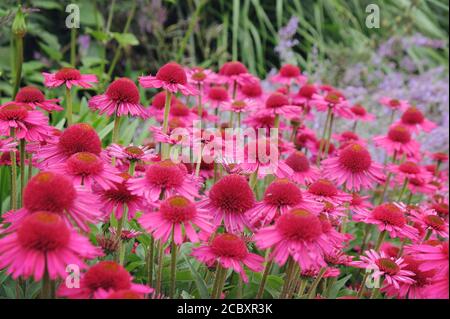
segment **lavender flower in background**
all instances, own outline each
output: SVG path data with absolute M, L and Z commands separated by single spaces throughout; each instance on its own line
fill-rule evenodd
M 155 25 L 162 26 L 165 22 L 167 18 L 167 11 L 162 4 L 162 0 L 151 0 L 150 2 L 145 0 L 139 0 L 139 7 L 143 9 L 137 12 L 137 19 L 139 27 L 142 32 L 151 33 L 154 31 Z
M 294 52 L 293 47 L 299 44 L 299 41 L 296 39 L 294 39 L 297 29 L 299 21 L 297 17 L 293 16 L 285 26 L 278 31 L 278 43 L 276 47 L 275 46 L 275 51 L 279 54 L 281 63 L 295 63 L 295 56 Z
M 86 55 L 89 49 L 91 41 L 91 37 L 88 35 L 80 35 L 77 41 L 79 45 L 79 50 L 81 55 Z

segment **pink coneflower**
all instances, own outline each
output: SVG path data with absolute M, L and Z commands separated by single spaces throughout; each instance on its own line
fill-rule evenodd
M 401 117 L 400 122 L 403 125 L 409 128 L 411 131 L 416 132 L 422 130 L 427 133 L 431 131 L 438 126 L 424 117 L 423 113 L 420 110 L 413 106 L 405 110 Z
M 260 249 L 272 248 L 271 258 L 273 258 L 275 262 L 281 266 L 285 264 L 290 255 L 300 265 L 301 269 L 317 268 L 326 266 L 324 255 L 332 252 L 334 248 L 322 230 L 322 225 L 320 219 L 312 213 L 306 210 L 294 209 L 280 216 L 274 225 L 262 229 L 256 233 L 255 238 L 256 246 Z
M 162 161 L 153 163 L 147 166 L 145 173 L 143 178 L 139 177 L 129 179 L 129 188 L 133 194 L 143 196 L 150 202 L 154 202 L 158 200 L 163 193 L 165 197 L 179 194 L 188 198 L 191 199 L 198 197 L 198 193 L 199 183 L 195 176 L 189 175 L 184 164 L 176 164 L 169 160 Z
M 399 206 L 392 203 L 385 203 L 374 208 L 371 212 L 367 213 L 362 211 L 356 212 L 353 216 L 353 220 L 376 225 L 380 231 L 387 231 L 391 238 L 407 238 L 413 240 L 417 239 L 418 232 L 413 226 L 408 225 L 408 221 L 405 215 L 405 211 Z
M 10 152 L 14 150 L 16 150 L 17 144 L 12 138 L 8 138 L 4 139 L 0 139 L 0 152 Z
M 118 176 L 122 179 L 112 187 L 105 189 L 94 184 L 93 191 L 98 197 L 102 211 L 107 217 L 110 213 L 114 214 L 117 220 L 121 219 L 126 205 L 127 209 L 128 220 L 134 218 L 136 212 L 142 210 L 146 206 L 146 202 L 143 197 L 131 193 L 128 182 L 131 177 L 128 173 L 122 173 Z
M 357 193 L 353 193 L 352 195 L 353 197 L 351 201 L 350 202 L 349 207 L 350 211 L 351 211 L 358 214 L 367 214 L 373 209 L 373 205 L 372 204 L 369 200 L 370 200 L 370 196 L 362 196 Z
M 311 183 L 319 178 L 320 174 L 318 169 L 310 163 L 308 158 L 304 153 L 299 151 L 295 151 L 286 158 L 285 163 L 291 168 L 294 173 L 289 176 L 285 177 L 290 178 L 297 183 L 302 185 L 306 185 Z
M 311 84 L 306 84 L 301 87 L 296 95 L 292 98 L 294 103 L 299 105 L 308 106 L 314 94 L 317 94 L 317 89 L 315 85 Z
M 430 180 L 433 176 L 423 167 L 419 166 L 416 162 L 410 161 L 406 161 L 398 165 L 389 165 L 389 169 L 392 173 L 396 174 L 397 178 L 399 184 L 402 184 L 405 179 L 409 179 L 416 178 L 426 180 Z
M 409 283 L 399 282 L 399 289 L 392 285 L 386 285 L 382 290 L 387 296 L 392 297 L 402 298 L 417 299 L 424 299 L 428 298 L 427 289 L 430 285 L 435 274 L 435 270 L 422 271 L 420 268 L 421 263 L 412 256 L 407 254 L 404 258 L 405 265 L 403 269 L 415 273 L 411 277 L 414 281 L 414 283 Z
M 274 83 L 276 83 L 284 85 L 289 86 L 294 83 L 298 84 L 296 85 L 301 85 L 305 84 L 308 80 L 306 76 L 302 75 L 301 72 L 300 68 L 294 65 L 290 64 L 286 64 L 281 67 L 279 71 L 276 75 L 272 76 L 270 80 Z
M 132 144 L 128 146 L 124 146 L 116 144 L 110 144 L 106 149 L 106 153 L 109 157 L 113 157 L 120 160 L 131 162 L 143 161 L 145 162 L 154 160 L 156 155 L 155 154 L 154 149 L 147 146 L 136 146 Z
M 185 70 L 188 80 L 188 81 L 191 85 L 195 85 L 198 86 L 204 84 L 208 84 L 214 81 L 214 80 L 217 76 L 214 72 L 208 69 L 205 69 L 201 67 L 194 67 L 192 68 L 186 68 Z
M 247 83 L 240 86 L 239 89 L 237 96 L 238 99 L 248 99 L 252 100 L 256 102 L 260 102 L 263 98 L 263 90 L 260 85 L 259 81 L 255 80 L 254 82 Z
M 338 141 L 340 143 L 339 148 L 343 148 L 350 144 L 357 143 L 363 146 L 367 145 L 367 141 L 359 136 L 355 133 L 351 131 L 345 131 L 339 134 L 334 134 L 332 135 L 334 139 Z
M 370 122 L 375 120 L 377 118 L 372 114 L 368 113 L 365 108 L 362 105 L 358 104 L 354 104 L 350 109 L 351 111 L 354 115 L 355 120 L 357 120 L 365 122 Z
M 173 104 L 172 103 L 170 110 L 169 115 L 171 119 L 173 118 L 177 118 L 183 121 L 184 121 L 186 126 L 191 126 L 193 125 L 193 121 L 198 120 L 198 116 L 191 112 L 191 109 L 185 104 L 180 101 L 177 102 Z
M 155 212 L 148 212 L 139 219 L 139 223 L 157 239 L 167 242 L 173 233 L 174 240 L 177 245 L 181 245 L 187 236 L 190 242 L 198 242 L 199 240 L 195 227 L 197 227 L 206 234 L 210 234 L 214 231 L 210 221 L 211 217 L 206 210 L 202 209 L 196 207 L 196 203 L 191 201 L 184 196 L 176 195 L 168 198 L 160 204 L 159 209 Z
M 317 142 L 317 140 L 316 135 L 314 131 L 304 126 L 305 127 L 301 127 L 297 130 L 296 135 L 294 139 L 294 144 L 296 148 L 301 150 L 303 149 L 310 150 L 314 150 L 316 146 Z M 331 145 L 330 143 L 330 149 L 331 147 L 332 143 Z
M 407 189 L 413 194 L 421 193 L 424 194 L 430 195 L 435 194 L 438 188 L 434 185 L 433 185 L 429 179 L 425 179 L 416 177 L 412 177 L 408 179 Z
M 385 176 L 383 172 L 383 166 L 374 162 L 368 150 L 359 144 L 354 143 L 339 151 L 338 157 L 328 158 L 322 162 L 323 168 L 323 176 L 336 182 L 339 186 L 344 184 L 347 189 L 358 191 L 362 188 L 366 189 L 371 188 L 374 184 L 384 180 Z
M 410 105 L 408 101 L 406 100 L 393 99 L 388 97 L 382 97 L 379 101 L 379 103 L 392 109 L 393 110 L 400 110 L 402 111 L 407 109 Z
M 215 109 L 230 101 L 229 97 L 228 92 L 224 87 L 220 86 L 213 86 L 208 89 L 205 96 L 205 102 L 207 102 L 210 108 Z
M 199 93 L 197 89 L 189 84 L 187 78 L 186 73 L 182 66 L 174 62 L 170 62 L 161 67 L 156 74 L 156 76 L 143 76 L 139 77 L 139 82 L 143 88 L 162 88 L 172 93 L 176 93 L 180 92 L 184 95 L 196 95 Z
M 226 269 L 231 269 L 240 274 L 244 282 L 248 282 L 248 278 L 244 270 L 243 264 L 244 265 L 254 272 L 261 272 L 263 269 L 264 258 L 258 255 L 249 252 L 245 242 L 243 239 L 233 234 L 226 233 L 218 235 L 212 240 L 211 244 L 192 249 L 192 256 L 199 260 L 201 262 L 210 265 L 216 262 L 222 267 Z
M 295 207 L 318 213 L 322 210 L 322 205 L 314 201 L 303 198 L 300 188 L 295 184 L 286 179 L 276 179 L 266 188 L 262 201 L 257 203 L 254 207 L 247 212 L 250 221 L 253 225 L 264 226 L 271 223 L 274 219 Z
M 101 141 L 97 133 L 93 127 L 85 123 L 79 123 L 68 127 L 58 138 L 56 141 L 50 141 L 45 145 L 41 146 L 35 157 L 40 160 L 42 160 L 42 164 L 50 166 L 57 163 L 64 162 L 72 155 L 81 152 L 88 152 L 99 156 L 101 152 Z
M 341 248 L 343 247 L 345 242 L 349 241 L 348 238 L 347 234 L 344 234 L 336 230 L 335 225 L 338 223 L 336 217 L 331 214 L 326 213 L 322 213 L 319 215 L 319 219 L 322 225 L 322 231 L 325 236 L 327 236 L 329 242 L 333 244 L 335 248 Z
M 354 119 L 354 115 L 349 106 L 349 102 L 345 98 L 342 93 L 338 91 L 332 90 L 327 93 L 323 96 L 319 94 L 314 94 L 310 102 L 310 105 L 316 107 L 317 110 L 321 112 L 327 112 L 330 107 L 332 111 L 336 116 L 348 119 Z
M 235 100 L 228 102 L 222 104 L 221 109 L 225 111 L 230 111 L 236 113 L 246 113 L 254 111 L 256 111 L 258 106 L 255 102 L 249 99 L 245 99 L 247 100 Z
M 235 82 L 241 86 L 257 81 L 256 77 L 250 74 L 244 64 L 240 62 L 236 61 L 230 61 L 232 62 L 227 62 L 223 64 L 218 73 L 221 77 L 220 81 L 229 85 L 233 86 Z
M 275 115 L 271 113 L 272 114 L 261 114 L 257 112 L 255 113 L 250 115 L 242 122 L 244 123 L 248 125 L 248 126 L 256 129 L 260 128 L 264 128 L 268 131 L 275 126 Z M 280 128 L 284 127 L 284 123 L 280 123 Z
M 51 169 L 56 172 L 66 176 L 72 178 L 75 185 L 84 185 L 90 189 L 95 182 L 101 187 L 105 189 L 113 187 L 118 183 L 123 180 L 118 176 L 119 172 L 116 168 L 105 162 L 95 154 L 87 152 L 80 152 L 72 155 L 63 163 L 56 164 L 51 166 Z
M 293 118 L 298 116 L 302 109 L 295 105 L 291 105 L 287 96 L 280 93 L 273 93 L 265 100 L 265 108 L 260 109 L 258 113 L 265 114 L 272 114 L 276 116 L 280 116 L 284 118 Z
M 419 152 L 420 147 L 419 143 L 412 139 L 411 134 L 409 130 L 406 126 L 399 124 L 395 124 L 390 127 L 387 136 L 377 136 L 372 138 L 376 146 L 384 149 L 391 156 L 396 152 L 398 156 L 404 154 L 409 157 L 416 157 Z
M 359 261 L 352 262 L 353 265 L 359 268 L 363 268 L 374 271 L 371 274 L 372 278 L 376 280 L 380 278 L 384 278 L 384 282 L 383 285 L 391 285 L 397 289 L 399 289 L 401 284 L 413 284 L 415 279 L 411 278 L 415 275 L 412 271 L 406 270 L 406 264 L 403 258 L 391 258 L 385 255 L 384 252 L 379 253 L 374 250 L 369 250 L 365 252 L 366 256 L 362 255 Z
M 422 206 L 414 207 L 414 209 L 410 210 L 410 217 L 412 221 L 420 225 L 424 230 L 429 232 L 430 235 L 436 235 L 440 236 L 444 238 L 448 238 L 449 234 L 449 226 L 448 222 L 438 215 L 438 213 L 433 209 Z
M 24 189 L 23 198 L 23 207 L 9 217 L 7 222 L 15 223 L 20 221 L 26 216 L 37 211 L 49 211 L 58 214 L 69 224 L 74 223 L 85 231 L 89 230 L 88 223 L 94 223 L 100 220 L 102 214 L 99 209 L 99 204 L 96 196 L 81 186 L 73 186 L 72 181 L 68 178 L 64 176 L 50 171 L 41 172 L 32 177 Z
M 119 78 L 111 83 L 104 94 L 94 96 L 89 100 L 88 104 L 91 109 L 99 111 L 99 114 L 106 114 L 109 116 L 115 115 L 116 116 L 129 116 L 127 115 L 138 117 L 145 119 L 149 117 L 147 110 L 140 104 L 140 96 L 138 88 L 134 82 L 127 78 Z
M 243 231 L 245 226 L 250 227 L 251 225 L 247 218 L 246 213 L 255 205 L 255 197 L 248 183 L 244 177 L 239 175 L 232 174 L 224 177 L 211 187 L 207 198 L 199 203 L 198 207 L 209 210 L 214 217 L 213 222 L 214 226 L 220 226 L 223 220 L 226 231 L 234 233 Z
M 49 73 L 43 72 L 42 74 L 44 77 L 44 82 L 45 86 L 52 88 L 58 87 L 64 85 L 69 89 L 73 86 L 79 86 L 84 88 L 88 88 L 92 87 L 92 83 L 97 83 L 98 81 L 96 76 L 92 74 L 81 74 L 77 69 L 65 67 L 54 73 Z
M 52 129 L 48 124 L 48 119 L 41 111 L 33 111 L 26 105 L 13 102 L 0 106 L 0 135 L 5 136 L 10 136 L 13 129 L 16 137 L 20 139 L 24 139 L 29 142 L 34 141 L 44 141 L 51 133 Z
M 24 278 L 33 277 L 35 281 L 40 281 L 43 277 L 46 271 L 50 279 L 67 278 L 66 266 L 70 264 L 75 264 L 81 268 L 85 267 L 83 260 L 85 258 L 91 259 L 102 255 L 101 250 L 91 245 L 88 239 L 80 235 L 73 229 L 58 215 L 53 213 L 42 211 L 38 211 L 24 218 L 16 230 L 0 239 L 0 268 L 7 268 L 6 272 L 15 279 L 20 276 Z
M 334 205 L 334 206 L 338 206 L 346 202 L 350 202 L 352 199 L 352 195 L 341 191 L 336 187 L 334 183 L 329 180 L 325 179 L 319 179 L 309 185 L 308 190 L 305 195 L 317 201 L 322 202 L 328 202 Z
M 122 229 L 120 235 L 121 240 L 125 241 L 129 241 L 132 239 L 134 239 L 143 234 L 145 232 L 135 230 L 133 229 Z M 116 237 L 118 236 L 118 233 L 116 228 L 112 227 L 110 227 L 109 230 L 111 234 L 112 235 Z
M 49 112 L 54 111 L 60 111 L 64 109 L 56 103 L 59 103 L 59 99 L 46 99 L 44 95 L 37 87 L 31 86 L 27 86 L 20 89 L 16 95 L 15 102 L 21 103 L 26 105 L 34 109 L 38 107 Z
M 72 299 L 85 299 L 96 298 L 101 294 L 106 292 L 111 293 L 123 290 L 130 290 L 139 294 L 146 294 L 150 293 L 154 290 L 148 286 L 132 283 L 133 278 L 124 267 L 112 261 L 101 261 L 91 267 L 81 276 L 79 288 L 70 288 L 65 285 L 65 283 L 62 283 L 58 290 L 57 295 L 62 297 L 66 297 Z

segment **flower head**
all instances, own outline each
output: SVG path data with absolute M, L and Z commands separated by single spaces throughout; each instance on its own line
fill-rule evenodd
M 88 88 L 92 87 L 92 83 L 97 83 L 98 81 L 96 76 L 92 74 L 81 74 L 77 69 L 65 67 L 54 73 L 41 73 L 44 77 L 44 82 L 45 86 L 52 88 L 58 87 L 64 84 L 69 90 L 73 86 L 78 86 L 84 88 Z

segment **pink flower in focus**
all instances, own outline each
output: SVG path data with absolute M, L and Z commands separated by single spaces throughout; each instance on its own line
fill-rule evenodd
M 59 99 L 46 99 L 44 95 L 37 87 L 31 86 L 27 86 L 20 89 L 17 94 L 15 98 L 15 102 L 24 104 L 28 106 L 33 109 L 35 109 L 38 107 L 49 112 L 54 111 L 60 111 L 64 109 L 61 106 L 57 104 L 59 101 Z
M 306 76 L 302 75 L 301 72 L 300 68 L 294 65 L 290 64 L 286 64 L 281 67 L 279 71 L 276 75 L 272 76 L 270 80 L 274 83 L 277 83 L 283 85 L 289 86 L 293 84 L 294 83 L 298 85 L 304 85 L 307 81 L 308 80 Z
M 78 86 L 84 88 L 88 88 L 92 87 L 92 83 L 97 83 L 98 81 L 96 76 L 92 74 L 82 74 L 77 70 L 73 68 L 67 68 L 65 67 L 54 73 L 49 73 L 43 72 L 42 74 L 44 77 L 44 82 L 45 86 L 52 88 L 58 87 L 64 84 L 69 90 L 73 86 Z
M 248 282 L 248 278 L 244 270 L 244 265 L 254 272 L 261 272 L 263 269 L 264 258 L 258 255 L 249 252 L 245 242 L 239 237 L 233 234 L 225 233 L 216 236 L 209 245 L 206 245 L 193 249 L 192 256 L 201 262 L 210 265 L 214 264 L 216 262 L 226 269 L 232 269 L 240 275 L 244 282 Z

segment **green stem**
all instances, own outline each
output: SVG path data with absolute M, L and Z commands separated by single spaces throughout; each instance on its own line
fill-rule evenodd
M 398 197 L 398 200 L 396 201 L 400 202 L 404 194 L 406 189 L 409 182 L 409 179 L 407 178 L 405 178 L 402 188 Z
M 332 113 L 331 115 L 328 132 L 326 143 L 326 145 L 324 153 L 325 156 L 328 157 L 329 150 L 331 139 L 332 132 L 334 120 L 334 114 Z
M 256 295 L 255 299 L 259 299 L 263 297 L 264 291 L 268 276 L 269 275 L 273 264 L 273 260 L 269 260 L 268 262 L 267 260 L 265 267 L 261 281 L 259 287 L 258 291 Z
M 47 270 L 47 266 L 45 266 L 45 270 L 44 275 L 42 280 L 41 297 L 43 299 L 51 299 L 51 281 Z
M 286 269 L 286 274 L 283 285 L 282 290 L 279 297 L 281 299 L 286 299 L 289 291 L 292 280 L 292 278 L 294 271 L 296 263 L 294 259 L 291 257 L 289 257 L 288 262 Z
M 177 246 L 174 239 L 175 228 L 174 226 L 172 230 L 171 243 L 171 253 L 170 274 L 170 290 L 169 297 L 173 299 L 175 295 L 176 274 L 177 253 Z
M 71 89 L 67 87 L 66 88 L 66 114 L 67 124 L 68 126 L 72 125 L 73 122 L 72 117 L 73 109 L 71 93 Z
M 324 148 L 325 137 L 327 133 L 328 126 L 331 118 L 331 114 L 332 112 L 331 108 L 328 108 L 327 115 L 323 130 L 322 134 L 322 138 L 321 138 L 318 152 L 317 156 L 317 160 L 316 165 L 320 167 L 320 163 L 322 154 L 323 146 Z
M 167 134 L 168 130 L 168 126 L 170 109 L 171 104 L 172 94 L 170 91 L 166 90 L 166 95 L 164 111 L 163 130 L 162 134 Z M 169 155 L 169 144 L 163 143 L 162 146 L 162 158 L 163 160 L 168 159 Z
M 108 15 L 106 27 L 106 33 L 110 33 L 109 32 L 111 28 L 111 25 L 113 17 L 115 5 L 116 0 L 112 0 Z
M 157 270 L 156 285 L 155 290 L 157 295 L 162 293 L 162 281 L 163 269 L 164 265 L 163 264 L 164 250 L 164 246 L 162 242 L 158 240 L 157 245 L 157 264 L 158 268 Z
M 147 284 L 150 286 L 152 286 L 153 280 L 153 273 L 154 253 L 154 239 L 151 235 L 148 249 L 147 268 L 147 276 L 148 274 Z
M 375 247 L 375 251 L 377 251 L 378 252 L 387 234 L 387 230 L 386 232 L 385 230 L 381 232 L 379 236 Z
M 16 150 L 15 148 L 10 152 L 11 168 L 11 194 L 10 201 L 11 209 L 13 210 L 17 209 L 17 165 Z M 11 136 L 14 140 L 15 138 L 15 129 L 11 127 Z
M 20 86 L 22 72 L 23 58 L 23 37 L 19 36 L 18 36 L 16 37 L 15 38 L 15 56 L 17 60 L 16 59 L 15 68 L 15 72 L 14 81 L 13 94 L 12 96 L 14 101 Z
M 76 28 L 72 28 L 71 30 L 71 34 L 70 53 L 70 63 L 72 67 L 75 67 L 76 63 L 76 40 L 77 30 Z
M 318 276 L 316 277 L 309 290 L 308 295 L 308 299 L 314 299 L 316 295 L 317 287 L 322 278 L 325 273 L 326 269 L 325 267 L 322 267 L 319 272 Z
M 19 149 L 20 159 L 20 199 L 23 200 L 23 192 L 25 185 L 25 159 L 26 155 L 25 148 L 26 143 L 25 139 L 20 139 Z

